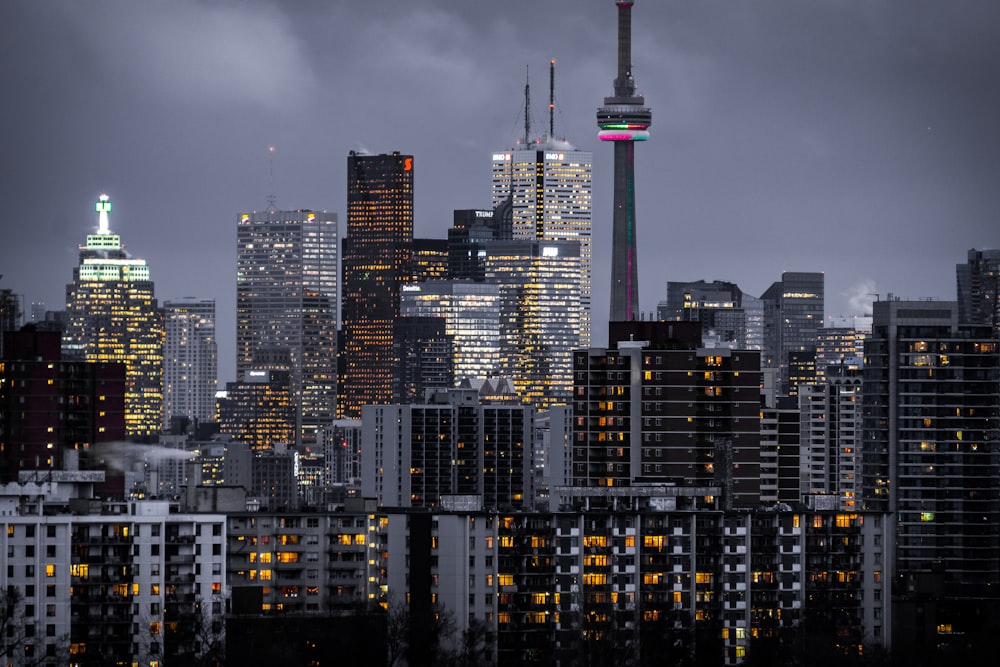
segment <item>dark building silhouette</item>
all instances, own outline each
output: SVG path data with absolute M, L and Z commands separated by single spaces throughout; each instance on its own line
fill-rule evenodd
M 351 152 L 348 157 L 348 191 L 347 234 L 344 240 L 342 314 L 341 383 L 339 415 L 359 419 L 362 405 L 389 403 L 392 399 L 396 360 L 394 356 L 393 332 L 399 313 L 401 287 L 413 277 L 413 157 L 398 153 L 373 155 Z
M 818 332 L 824 326 L 825 274 L 816 272 L 783 272 L 781 279 L 770 286 L 760 298 L 764 303 L 764 342 L 762 358 L 762 367 L 779 368 L 779 393 L 786 395 L 794 394 L 795 388 L 791 386 L 789 366 L 789 352 L 815 352 L 818 344 Z
M 957 294 L 959 313 L 959 323 L 986 324 L 992 326 L 994 334 L 1000 334 L 1000 249 L 969 249 L 967 263 L 956 265 L 957 281 Z
M 396 323 L 394 342 L 396 348 L 394 355 L 399 361 L 394 377 L 396 384 L 393 394 L 393 402 L 402 404 L 422 402 L 428 389 L 444 389 L 454 386 L 455 378 L 453 358 L 454 352 L 453 337 L 446 334 L 446 320 L 442 317 L 400 317 Z
M 1000 460 L 997 455 L 1000 412 L 998 340 L 988 325 L 960 325 L 956 302 L 890 300 L 874 302 L 872 338 L 865 344 L 862 489 L 863 507 L 892 513 L 895 525 L 895 567 L 894 602 L 901 608 L 901 616 L 918 622 L 897 624 L 894 642 L 923 660 L 944 658 L 951 644 L 967 645 L 975 634 L 984 637 L 984 619 L 1000 617 Z M 935 618 L 937 633 L 927 636 L 913 632 L 923 618 Z
M 112 362 L 63 361 L 61 357 L 59 333 L 38 332 L 32 324 L 19 331 L 3 333 L 5 353 L 0 359 L 0 480 L 15 481 L 20 470 L 57 470 L 87 466 L 91 461 L 91 448 L 102 443 L 120 441 L 125 438 L 125 368 L 123 364 Z

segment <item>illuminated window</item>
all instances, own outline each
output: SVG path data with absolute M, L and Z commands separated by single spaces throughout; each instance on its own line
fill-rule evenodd
M 52 564 L 47 564 L 45 567 L 46 576 L 49 577 L 54 577 L 55 575 L 55 566 Z

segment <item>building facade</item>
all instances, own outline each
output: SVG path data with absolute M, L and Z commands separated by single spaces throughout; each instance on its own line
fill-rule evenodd
M 312 442 L 316 429 L 335 418 L 337 385 L 336 368 L 337 351 L 338 227 L 336 214 L 304 209 L 285 211 L 270 208 L 265 211 L 239 214 L 237 220 L 237 377 L 243 378 L 248 371 L 269 368 L 265 357 L 280 352 L 287 360 L 295 411 L 291 425 L 297 442 Z
M 0 585 L 8 595 L 14 590 L 19 601 L 13 611 L 3 644 L 14 641 L 17 655 L 26 657 L 22 664 L 102 665 L 129 664 L 151 667 L 162 664 L 191 664 L 223 658 L 225 647 L 224 621 L 227 601 L 225 517 L 217 514 L 172 514 L 166 502 L 101 503 L 65 489 L 76 486 L 93 486 L 104 473 L 63 473 L 44 485 L 21 483 L 12 489 L 0 487 L 0 502 L 19 504 L 19 511 L 5 512 L 0 517 L 0 544 L 7 564 L 0 572 Z
M 573 441 L 573 476 L 575 486 L 624 487 L 640 484 L 713 485 L 722 488 L 725 501 L 736 507 L 754 507 L 760 503 L 760 372 L 758 351 L 700 348 L 700 326 L 696 323 L 644 323 L 625 325 L 611 332 L 614 348 L 581 350 L 574 352 Z
M 1000 406 L 1000 358 L 998 342 L 988 325 L 968 326 L 959 324 L 956 302 L 887 300 L 874 303 L 873 337 L 865 345 L 862 482 L 864 507 L 893 513 L 896 520 L 896 571 L 911 582 L 941 573 L 951 595 L 980 596 L 985 587 L 1000 586 L 1000 460 L 996 457 Z
M 578 150 L 567 142 L 547 137 L 543 139 L 522 142 L 511 149 L 494 153 L 492 157 L 492 203 L 501 218 L 505 212 L 504 205 L 509 199 L 511 238 L 518 240 L 568 242 L 578 246 L 579 274 L 575 279 L 576 292 L 579 296 L 582 312 L 579 325 L 581 345 L 590 346 L 591 281 L 592 267 L 592 153 Z M 501 233 L 494 236 L 494 240 L 502 240 L 505 235 Z
M 216 332 L 215 301 L 211 299 L 164 300 L 164 428 L 168 430 L 172 418 L 178 417 L 194 423 L 215 422 L 215 396 L 218 389 L 218 358 Z
M 772 284 L 760 298 L 764 303 L 764 344 L 762 366 L 779 368 L 781 393 L 785 395 L 794 395 L 794 387 L 790 386 L 789 352 L 816 352 L 819 330 L 824 326 L 825 274 L 812 272 L 783 272 L 781 280 Z
M 0 361 L 0 481 L 14 481 L 21 470 L 60 470 L 88 465 L 92 446 L 125 440 L 125 366 L 117 362 L 66 361 L 61 358 L 61 336 L 55 332 L 39 332 L 30 325 L 18 332 L 2 334 L 6 342 Z
M 343 265 L 344 281 L 342 299 L 341 397 L 337 416 L 358 419 L 363 405 L 390 403 L 392 399 L 395 366 L 393 332 L 399 314 L 401 290 L 413 275 L 413 239 L 414 157 L 398 153 L 370 155 L 352 152 L 348 154 L 347 215 L 347 234 L 344 242 Z
M 443 322 L 445 335 L 451 338 L 452 368 L 454 384 L 466 379 L 493 378 L 501 373 L 501 289 L 496 283 L 449 280 L 441 280 L 403 286 L 400 297 L 400 314 L 402 318 L 440 318 Z
M 534 474 L 532 462 L 533 410 L 530 406 L 482 402 L 478 391 L 473 389 L 451 389 L 437 394 L 424 404 L 365 407 L 362 419 L 362 495 L 377 498 L 379 506 L 436 508 L 444 495 L 480 496 L 484 508 L 530 508 L 534 501 Z
M 148 439 L 160 432 L 163 422 L 163 355 L 164 333 L 163 317 L 154 295 L 154 286 L 145 260 L 131 257 L 125 250 L 119 235 L 110 232 L 108 220 L 112 205 L 107 195 L 102 195 L 96 206 L 99 217 L 98 233 L 88 235 L 85 244 L 80 246 L 79 265 L 73 269 L 73 279 L 66 289 L 68 323 L 63 339 L 63 356 L 68 359 L 124 363 L 126 370 L 126 436 Z

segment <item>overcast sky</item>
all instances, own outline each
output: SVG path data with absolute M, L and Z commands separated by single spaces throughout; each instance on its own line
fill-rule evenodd
M 272 190 L 279 207 L 334 210 L 345 230 L 346 154 L 352 148 L 415 155 L 415 235 L 444 238 L 454 209 L 490 206 L 490 153 L 512 145 L 522 133 L 525 66 L 530 66 L 534 124 L 547 125 L 548 61 L 556 59 L 556 134 L 594 154 L 594 344 L 606 343 L 610 263 L 612 148 L 597 141 L 595 115 L 615 76 L 616 9 L 612 0 L 370 0 L 222 1 L 194 0 L 1 0 L 0 13 L 0 192 L 5 203 L 0 238 L 0 286 L 60 310 L 83 237 L 97 227 L 94 200 L 105 191 L 115 204 L 110 223 L 134 255 L 148 260 L 159 300 L 190 296 L 217 299 L 221 381 L 234 379 L 236 220 L 239 211 L 263 209 Z M 872 294 L 955 299 L 955 267 L 971 248 L 1000 247 L 1000 2 L 985 0 L 638 0 L 633 12 L 633 70 L 638 89 L 653 110 L 652 139 L 636 149 L 640 309 L 653 312 L 669 280 L 730 280 L 758 296 L 785 271 L 825 271 L 827 315 L 855 314 Z

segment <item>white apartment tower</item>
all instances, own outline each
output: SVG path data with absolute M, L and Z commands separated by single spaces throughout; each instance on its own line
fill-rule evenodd
M 215 421 L 215 396 L 218 386 L 218 360 L 216 330 L 215 303 L 213 299 L 186 298 L 179 300 L 169 300 L 164 302 L 164 427 L 168 429 L 172 417 L 185 417 L 200 423 Z

